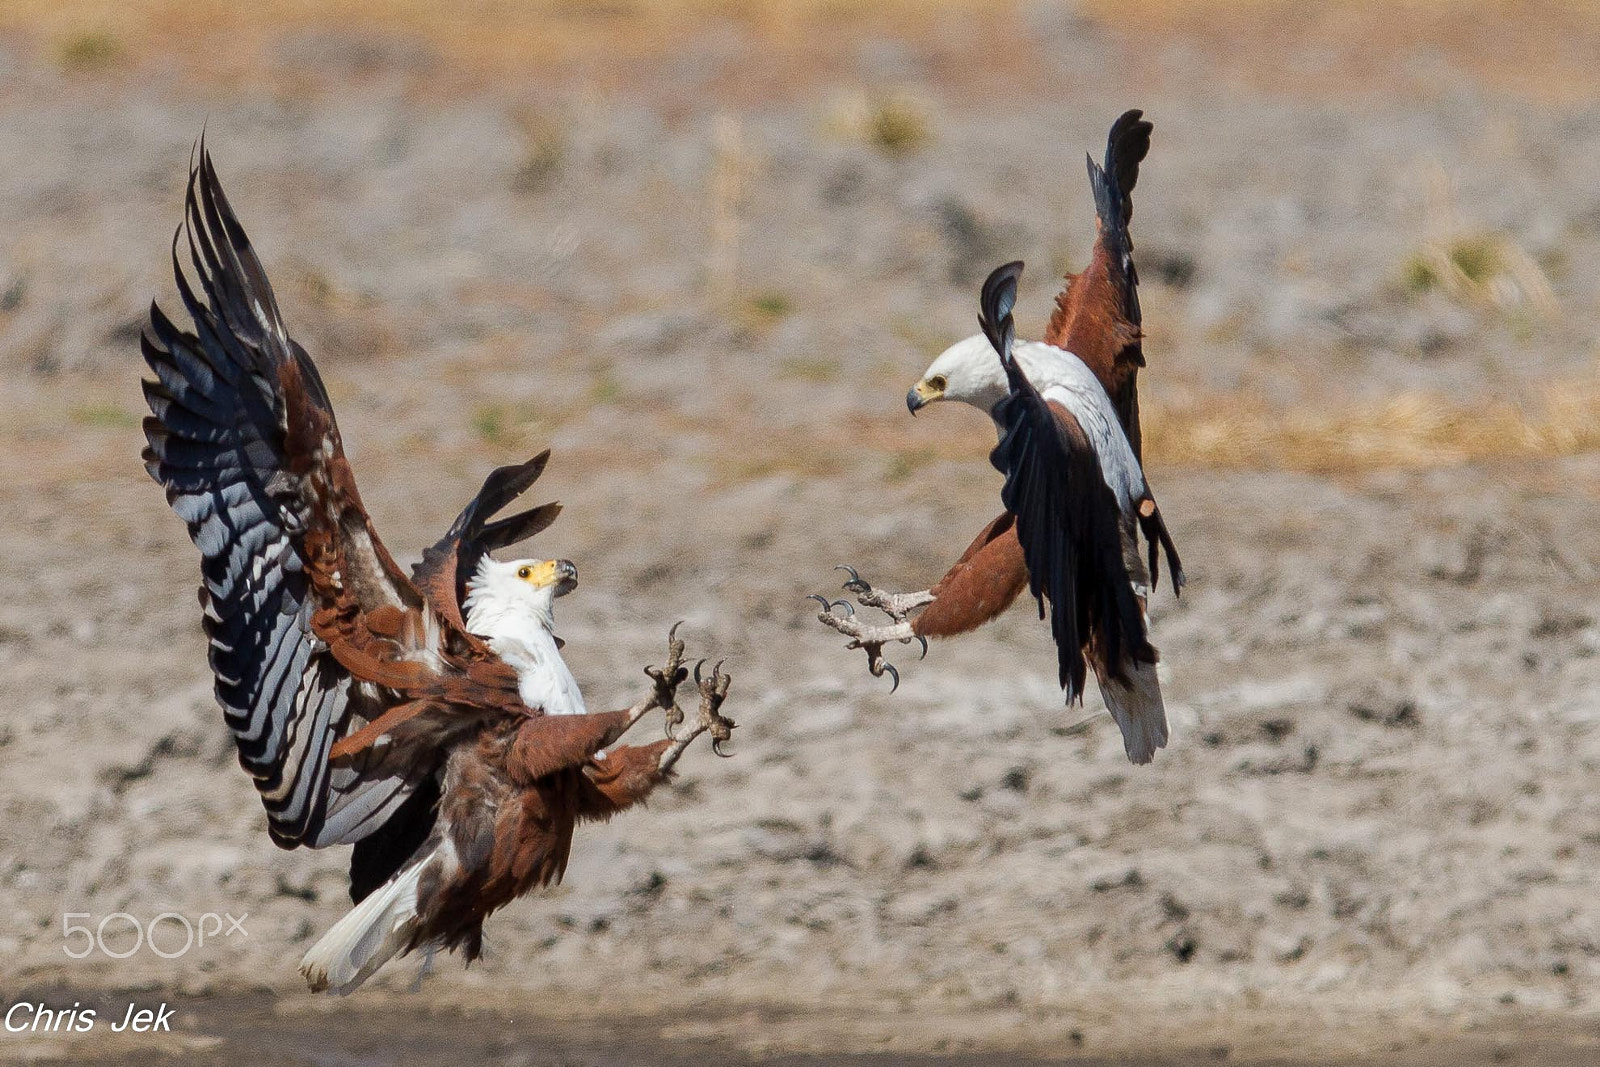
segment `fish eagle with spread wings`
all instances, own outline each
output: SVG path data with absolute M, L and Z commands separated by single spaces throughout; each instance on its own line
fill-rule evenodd
M 146 380 L 145 463 L 201 553 L 200 599 L 217 699 L 266 810 L 270 837 L 281 848 L 351 845 L 351 910 L 307 952 L 300 967 L 313 990 L 352 991 L 392 957 L 415 950 L 460 949 L 469 962 L 479 955 L 485 917 L 526 892 L 562 878 L 578 821 L 607 819 L 641 801 L 669 776 L 690 742 L 707 732 L 718 751 L 734 726 L 720 711 L 731 678 L 694 667 L 701 702 L 697 721 L 674 737 L 685 717 L 675 693 L 689 673 L 673 626 L 665 666 L 646 668 L 651 689 L 630 709 L 589 714 L 554 633 L 553 602 L 576 586 L 577 570 L 569 560 L 497 560 L 490 554 L 547 529 L 561 508 L 552 503 L 496 518 L 541 475 L 550 453 L 494 471 L 448 531 L 408 576 L 385 549 L 361 501 L 325 387 L 309 355 L 290 337 L 263 267 L 231 208 L 203 144 L 189 175 L 184 216 L 172 245 L 173 272 L 193 333 L 180 328 L 154 303 L 140 345 L 155 380 Z M 616 745 L 627 729 L 656 708 L 666 712 L 667 737 L 645 745 Z M 178 261 L 185 243 L 199 293 Z
M 1112 125 L 1103 164 L 1087 160 L 1099 232 L 1088 267 L 1065 280 L 1043 342 L 1016 341 L 1012 315 L 1022 263 L 1005 264 L 982 287 L 980 332 L 944 350 L 906 396 L 910 412 L 945 399 L 967 403 L 991 415 L 1000 438 L 990 460 L 1004 477 L 1001 515 L 989 522 L 940 581 L 925 591 L 895 594 L 875 589 L 851 567 L 844 588 L 891 617 L 890 624 L 866 624 L 847 601 L 813 595 L 822 605 L 818 620 L 852 639 L 848 647 L 866 649 L 871 674 L 900 676 L 881 654 L 885 643 L 918 641 L 926 656 L 928 639 L 970 632 L 1004 612 L 1026 588 L 1048 617 L 1058 653 L 1059 680 L 1069 704 L 1080 700 L 1091 667 L 1133 763 L 1148 763 L 1169 737 L 1146 612 L 1147 597 L 1159 579 L 1158 547 L 1166 556 L 1175 593 L 1184 585 L 1181 563 L 1141 467 L 1137 375 L 1145 360 L 1129 223 L 1139 164 L 1148 152 L 1152 125 L 1131 109 Z M 1148 559 L 1140 552 L 1140 533 L 1147 542 Z

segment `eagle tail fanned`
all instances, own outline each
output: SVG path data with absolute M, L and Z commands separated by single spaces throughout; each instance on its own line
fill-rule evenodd
M 1122 733 L 1126 754 L 1133 764 L 1147 764 L 1151 762 L 1157 749 L 1165 747 L 1169 737 L 1169 729 L 1155 663 L 1130 659 L 1124 660 L 1122 677 L 1105 676 L 1100 679 L 1100 690 L 1107 707 Z
M 419 922 L 418 914 L 420 879 L 427 864 L 425 856 L 412 863 L 381 887 L 370 894 L 326 932 L 301 960 L 300 969 L 313 992 L 331 992 L 343 995 L 352 992 L 384 964 L 411 947 Z

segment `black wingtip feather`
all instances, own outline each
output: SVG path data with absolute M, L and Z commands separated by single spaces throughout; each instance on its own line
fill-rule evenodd
M 1089 176 L 1102 226 L 1118 231 L 1124 230 L 1131 220 L 1133 208 L 1131 194 L 1137 183 L 1140 163 L 1146 158 L 1150 149 L 1153 124 L 1142 119 L 1143 111 L 1132 108 L 1119 117 L 1110 129 L 1103 164 L 1090 157 L 1087 161 Z
M 496 521 L 484 526 L 477 539 L 484 550 L 492 552 L 520 542 L 541 533 L 553 523 L 562 511 L 562 505 L 557 502 L 551 502 Z
M 1116 501 L 1107 487 L 1092 449 L 1075 444 L 1012 355 L 1015 333 L 1013 314 L 1023 264 L 1018 260 L 995 269 L 984 283 L 978 320 L 1007 373 L 1011 391 L 993 410 L 1004 431 L 989 459 L 1006 478 L 1001 494 L 1004 505 L 1017 516 L 1016 528 L 1028 569 L 1030 591 L 1037 600 L 1042 619 L 1048 615 L 1058 651 L 1058 679 L 1069 703 L 1081 699 L 1088 673 L 1083 650 L 1092 635 L 1102 659 L 1114 671 L 1120 671 L 1125 654 L 1137 659 L 1154 659 L 1122 554 Z
M 478 539 L 491 519 L 534 484 L 541 476 L 548 463 L 551 452 L 548 448 L 522 464 L 508 465 L 496 468 L 489 473 L 479 491 L 456 518 L 445 537 L 445 541 L 459 539 L 464 542 Z
M 1143 120 L 1142 109 L 1129 109 L 1114 122 L 1108 135 L 1104 169 L 1111 177 L 1124 203 L 1124 223 L 1131 217 L 1131 201 L 1129 197 L 1137 182 L 1139 165 L 1146 157 L 1150 148 L 1153 123 Z
M 1133 243 L 1128 229 L 1133 211 L 1132 192 L 1137 183 L 1140 164 L 1149 153 L 1153 124 L 1143 119 L 1141 109 L 1129 109 L 1114 122 L 1109 132 L 1103 165 L 1089 157 L 1087 167 L 1100 228 L 1100 241 L 1110 254 L 1113 270 L 1119 277 L 1123 302 L 1122 313 L 1137 327 L 1143 321 L 1137 293 L 1138 277 L 1132 258 Z M 1144 366 L 1144 358 L 1136 341 L 1130 348 L 1133 361 L 1140 366 Z M 1125 425 L 1134 441 L 1136 454 L 1139 450 L 1136 426 Z
M 983 331 L 999 355 L 1003 364 L 1010 365 L 1015 333 L 1012 311 L 1016 303 L 1018 283 L 1024 268 L 1023 261 L 1012 261 L 994 269 L 984 282 L 980 297 L 979 323 Z
M 528 490 L 542 474 L 551 456 L 547 448 L 524 463 L 499 467 L 490 472 L 479 491 L 460 513 L 442 538 L 424 552 L 422 561 L 413 569 L 414 576 L 437 573 L 453 574 L 457 604 L 464 596 L 466 582 L 476 570 L 484 555 L 534 536 L 550 526 L 561 512 L 560 503 L 547 503 L 491 522 L 495 515 Z

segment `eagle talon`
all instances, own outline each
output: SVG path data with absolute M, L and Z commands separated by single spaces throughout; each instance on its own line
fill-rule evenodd
M 882 642 L 868 642 L 854 641 L 845 647 L 849 649 L 859 648 L 867 652 L 869 672 L 875 677 L 882 677 L 887 672 L 892 678 L 891 694 L 897 690 L 900 678 L 899 674 L 896 668 L 882 657 Z
M 936 598 L 927 590 L 909 593 L 895 593 L 878 590 L 862 577 L 854 567 L 840 564 L 834 568 L 848 573 L 850 577 L 842 586 L 844 590 L 854 593 L 862 606 L 880 608 L 898 624 L 907 620 L 911 612 L 932 602 Z
M 690 675 L 684 664 L 685 642 L 675 636 L 682 623 L 681 619 L 670 628 L 668 636 L 668 658 L 663 668 L 649 665 L 642 669 L 653 684 L 650 694 L 631 707 L 625 723 L 621 729 L 623 733 L 651 710 L 659 708 L 665 712 L 667 737 L 673 737 L 673 727 L 684 722 L 684 714 L 676 702 L 676 690 Z
M 892 664 L 885 662 L 882 668 L 892 676 L 891 695 L 896 691 L 900 682 L 900 677 L 898 671 L 894 668 Z
M 706 661 L 702 659 L 696 663 L 692 673 L 701 698 L 697 722 L 688 732 L 680 736 L 668 735 L 673 742 L 662 755 L 658 764 L 658 771 L 663 774 L 668 773 L 691 743 L 703 733 L 710 733 L 712 752 L 721 758 L 732 754 L 723 751 L 722 746 L 729 741 L 737 723 L 719 713 L 731 685 L 732 677 L 722 671 L 723 660 L 717 662 L 710 677 L 703 676 L 703 666 Z M 683 712 L 674 705 L 678 723 L 683 719 Z
M 929 647 L 926 638 L 914 632 L 907 616 L 909 611 L 934 599 L 930 593 L 894 594 L 875 591 L 852 567 L 841 565 L 836 569 L 846 570 L 852 577 L 844 588 L 856 590 L 861 605 L 881 608 L 894 619 L 890 625 L 869 625 L 856 618 L 854 607 L 844 600 L 832 601 L 815 593 L 810 596 L 825 607 L 816 617 L 821 623 L 851 639 L 846 649 L 863 649 L 867 652 L 869 672 L 875 677 L 889 676 L 892 682 L 891 694 L 898 689 L 900 678 L 898 670 L 882 658 L 882 647 L 891 642 L 910 643 L 915 640 L 921 647 L 921 658 L 925 658 Z
M 674 702 L 665 708 L 664 725 L 664 734 L 670 740 L 678 740 L 674 729 L 685 721 L 685 712 Z
M 650 706 L 671 709 L 674 705 L 677 687 L 689 676 L 683 665 L 685 642 L 675 636 L 682 623 L 681 619 L 669 631 L 667 663 L 664 667 L 646 666 L 644 671 L 654 684 L 654 691 L 647 701 Z
M 845 570 L 851 578 L 842 585 L 842 589 L 860 594 L 869 593 L 872 589 L 871 584 L 861 578 L 856 569 L 848 565 L 836 565 L 834 570 Z
M 712 677 L 701 682 L 697 675 L 701 696 L 699 728 L 711 734 L 712 753 L 720 757 L 728 757 L 731 753 L 723 752 L 721 746 L 730 740 L 732 732 L 737 724 L 720 714 L 720 708 L 729 690 L 733 678 L 721 671 L 722 660 L 714 668 Z

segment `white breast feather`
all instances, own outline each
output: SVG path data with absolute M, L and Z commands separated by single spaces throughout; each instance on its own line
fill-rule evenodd
M 546 622 L 534 616 L 521 605 L 506 600 L 486 590 L 472 590 L 470 586 L 465 623 L 469 631 L 486 639 L 491 650 L 518 674 L 519 696 L 530 708 L 540 708 L 549 715 L 586 714 L 586 708 L 578 684 L 560 653 L 554 634 Z

